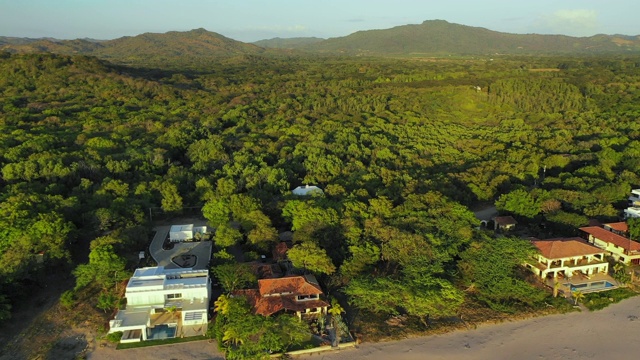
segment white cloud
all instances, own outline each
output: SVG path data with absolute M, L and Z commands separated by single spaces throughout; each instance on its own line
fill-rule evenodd
M 587 36 L 594 35 L 599 29 L 598 15 L 595 10 L 579 9 L 571 10 L 559 10 L 552 14 L 543 16 L 539 18 L 535 25 L 536 32 L 562 34 L 574 36 Z

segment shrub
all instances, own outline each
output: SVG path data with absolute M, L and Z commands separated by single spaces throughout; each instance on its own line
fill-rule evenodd
M 115 343 L 119 342 L 121 339 L 123 335 L 123 333 L 122 331 L 118 331 L 116 332 L 115 332 L 107 334 L 105 338 L 110 342 Z
M 68 309 L 70 309 L 74 306 L 76 302 L 75 293 L 73 290 L 66 290 L 60 297 L 60 304 L 64 307 Z
M 616 303 L 628 298 L 639 295 L 636 292 L 628 288 L 620 288 L 612 290 L 599 292 L 586 294 L 582 303 L 591 311 L 599 310 L 605 308 L 611 304 Z

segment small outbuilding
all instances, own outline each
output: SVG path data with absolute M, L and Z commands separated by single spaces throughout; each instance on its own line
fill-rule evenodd
M 493 219 L 494 221 L 494 230 L 498 230 L 507 231 L 513 230 L 517 224 L 517 221 L 511 216 L 498 216 Z
M 298 196 L 302 196 L 319 195 L 324 194 L 323 190 L 316 186 L 312 185 L 306 185 L 304 186 L 299 186 L 292 191 L 293 194 Z
M 189 241 L 193 239 L 197 233 L 202 234 L 206 233 L 207 229 L 207 226 L 196 227 L 192 224 L 187 224 L 185 225 L 172 225 L 169 234 L 169 238 L 171 242 L 176 242 Z

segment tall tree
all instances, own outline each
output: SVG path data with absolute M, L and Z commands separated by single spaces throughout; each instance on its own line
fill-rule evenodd
M 502 311 L 513 311 L 516 307 L 524 305 L 531 306 L 543 300 L 545 293 L 518 277 L 516 269 L 535 255 L 535 250 L 531 243 L 523 239 L 507 237 L 499 237 L 494 239 L 487 238 L 475 243 L 461 255 L 461 260 L 458 265 L 464 281 L 476 291 L 475 296 L 494 309 Z
M 298 268 L 302 268 L 316 273 L 331 274 L 336 270 L 335 266 L 332 262 L 330 257 L 327 255 L 326 251 L 320 248 L 316 244 L 309 242 L 296 245 L 291 249 L 289 250 L 287 254 L 293 265 Z
M 213 267 L 212 271 L 218 279 L 221 285 L 224 289 L 226 293 L 230 293 L 236 290 L 250 286 L 256 283 L 257 277 L 252 270 L 247 264 L 235 263 L 228 264 L 224 264 Z

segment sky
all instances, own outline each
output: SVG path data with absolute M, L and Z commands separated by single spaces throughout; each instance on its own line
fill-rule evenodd
M 640 0 L 377 0 L 0 0 L 0 36 L 70 39 L 79 38 L 110 39 L 150 32 L 185 31 L 197 28 L 204 28 L 236 40 L 249 42 L 276 37 L 286 38 L 314 36 L 324 38 L 344 36 L 360 30 L 384 29 L 407 24 L 419 24 L 426 20 L 440 19 L 459 24 L 482 27 L 497 31 L 513 33 L 561 34 L 573 36 L 587 36 L 602 34 L 640 35 Z

